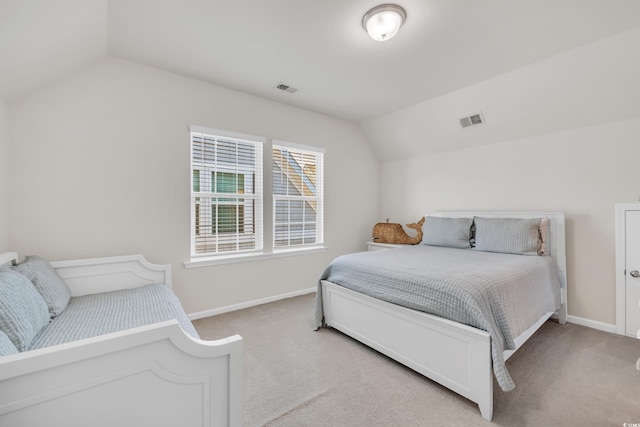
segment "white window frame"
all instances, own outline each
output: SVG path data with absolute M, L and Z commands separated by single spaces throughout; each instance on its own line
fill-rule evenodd
M 263 152 L 265 141 L 262 137 L 197 126 L 190 126 L 189 130 L 190 156 L 190 227 L 191 243 L 190 241 L 191 261 L 193 262 L 199 259 L 211 260 L 212 259 L 233 257 L 256 253 L 262 253 L 264 244 L 263 197 L 263 169 L 264 159 Z M 255 172 L 256 179 L 254 194 L 243 194 L 241 198 L 253 200 L 255 207 L 254 219 L 255 233 L 255 247 L 251 249 L 217 252 L 197 253 L 196 248 L 197 239 L 196 232 L 196 198 L 202 199 L 209 197 L 224 197 L 225 194 L 203 191 L 203 180 L 208 172 L 217 172 L 238 173 L 243 171 L 248 172 Z M 200 192 L 193 192 L 193 185 L 194 166 L 193 157 L 193 134 L 204 134 L 214 137 L 224 138 L 252 144 L 255 148 L 255 168 L 249 168 L 238 165 L 234 167 L 219 165 L 214 171 L 204 171 L 199 168 Z M 236 194 L 229 194 L 228 198 L 238 198 Z M 199 226 L 203 226 L 201 218 Z M 241 238 L 236 235 L 236 239 Z M 200 211 L 202 216 L 202 208 Z
M 324 243 L 324 158 L 325 150 L 321 148 L 293 143 L 279 140 L 273 140 L 271 148 L 273 153 L 274 148 L 279 147 L 305 155 L 310 155 L 316 157 L 316 172 L 315 195 L 285 195 L 275 194 L 275 185 L 272 181 L 273 212 L 272 213 L 272 243 L 274 252 L 295 251 L 306 248 L 323 247 Z M 315 202 L 316 206 L 315 236 L 312 243 L 291 244 L 282 246 L 276 246 L 277 227 L 276 214 L 277 201 L 296 201 Z M 303 223 L 306 223 L 303 210 Z M 290 232 L 288 237 L 291 238 Z
M 274 249 L 275 206 L 273 196 L 266 199 L 265 192 L 273 193 L 272 180 L 272 155 L 273 145 L 286 146 L 290 148 L 304 150 L 321 153 L 324 161 L 325 150 L 321 148 L 292 143 L 274 139 L 268 142 L 266 138 L 258 136 L 192 125 L 189 129 L 190 159 L 189 179 L 190 193 L 190 212 L 191 256 L 189 260 L 184 262 L 184 268 L 192 268 L 269 259 L 290 256 L 320 253 L 328 250 L 324 243 L 324 165 L 317 179 L 319 184 L 322 197 L 318 210 L 321 219 L 317 225 L 318 238 L 316 243 L 312 245 L 296 246 Z M 261 154 L 256 156 L 256 174 L 261 173 L 262 180 L 258 182 L 258 175 L 256 175 L 256 194 L 259 186 L 261 196 L 256 203 L 256 249 L 251 251 L 235 252 L 228 252 L 212 255 L 200 255 L 194 254 L 195 243 L 195 197 L 202 197 L 193 193 L 193 146 L 191 133 L 193 132 L 260 143 L 261 147 Z M 265 208 L 267 213 L 265 217 Z

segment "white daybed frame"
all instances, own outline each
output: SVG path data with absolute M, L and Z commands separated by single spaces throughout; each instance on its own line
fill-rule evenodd
M 67 427 L 104 426 L 242 426 L 242 338 L 237 335 L 214 341 L 199 340 L 186 335 L 175 319 L 101 336 L 7 356 L 0 357 L 0 426 L 23 426 L 63 425 Z M 76 296 L 137 287 L 153 283 L 165 283 L 171 287 L 171 265 L 152 265 L 140 255 L 55 262 L 51 263 L 70 288 L 72 296 Z M 0 254 L 0 266 L 18 259 L 17 253 Z
M 488 332 L 435 316 L 378 300 L 327 281 L 322 281 L 322 299 L 326 325 L 335 328 L 478 404 L 482 415 L 485 419 L 491 421 L 493 413 L 493 378 L 490 341 L 491 337 Z M 566 323 L 567 310 L 566 297 L 566 267 L 564 214 L 559 212 L 434 212 L 426 215 L 450 217 L 468 217 L 472 216 L 522 218 L 548 217 L 550 221 L 548 233 L 547 252 L 556 259 L 561 286 L 562 308 L 555 314 L 561 324 Z M 548 313 L 515 340 L 518 349 L 553 313 Z M 505 360 L 516 351 L 505 351 Z

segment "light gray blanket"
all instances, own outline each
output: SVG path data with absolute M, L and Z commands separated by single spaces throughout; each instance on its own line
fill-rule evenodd
M 177 319 L 183 330 L 191 336 L 198 338 L 197 332 L 185 313 L 178 298 L 169 286 L 162 284 L 153 284 L 136 288 L 76 297 L 72 297 L 65 310 L 37 335 L 31 344 L 30 349 L 41 348 L 124 330 L 167 320 Z
M 384 251 L 375 251 L 350 254 L 336 258 L 324 271 L 320 278 L 384 301 L 432 314 L 490 332 L 494 373 L 502 390 L 509 391 L 515 386 L 505 365 L 503 351 L 515 348 L 514 338 L 529 328 L 546 313 L 552 312 L 560 308 L 560 285 L 555 260 L 549 256 L 532 256 L 492 253 L 473 250 L 416 245 Z M 317 327 L 322 326 L 324 318 L 320 282 L 316 302 L 315 322 Z

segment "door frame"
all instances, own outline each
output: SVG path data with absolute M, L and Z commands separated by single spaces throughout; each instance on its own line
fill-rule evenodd
M 616 333 L 621 335 L 630 336 L 626 334 L 626 240 L 626 211 L 640 211 L 640 203 L 620 203 L 615 205 L 615 273 L 616 295 Z

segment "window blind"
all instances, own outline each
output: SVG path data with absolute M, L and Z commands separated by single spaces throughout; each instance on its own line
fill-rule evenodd
M 236 137 L 222 132 L 195 130 L 191 129 L 191 165 L 192 177 L 191 200 L 191 252 L 194 257 L 262 250 L 262 141 Z
M 322 245 L 324 224 L 323 213 L 323 162 L 324 154 L 322 150 L 311 147 L 302 147 L 274 141 L 272 148 L 273 159 L 272 168 L 272 174 L 274 217 L 273 231 L 274 241 L 274 251 L 303 246 Z

